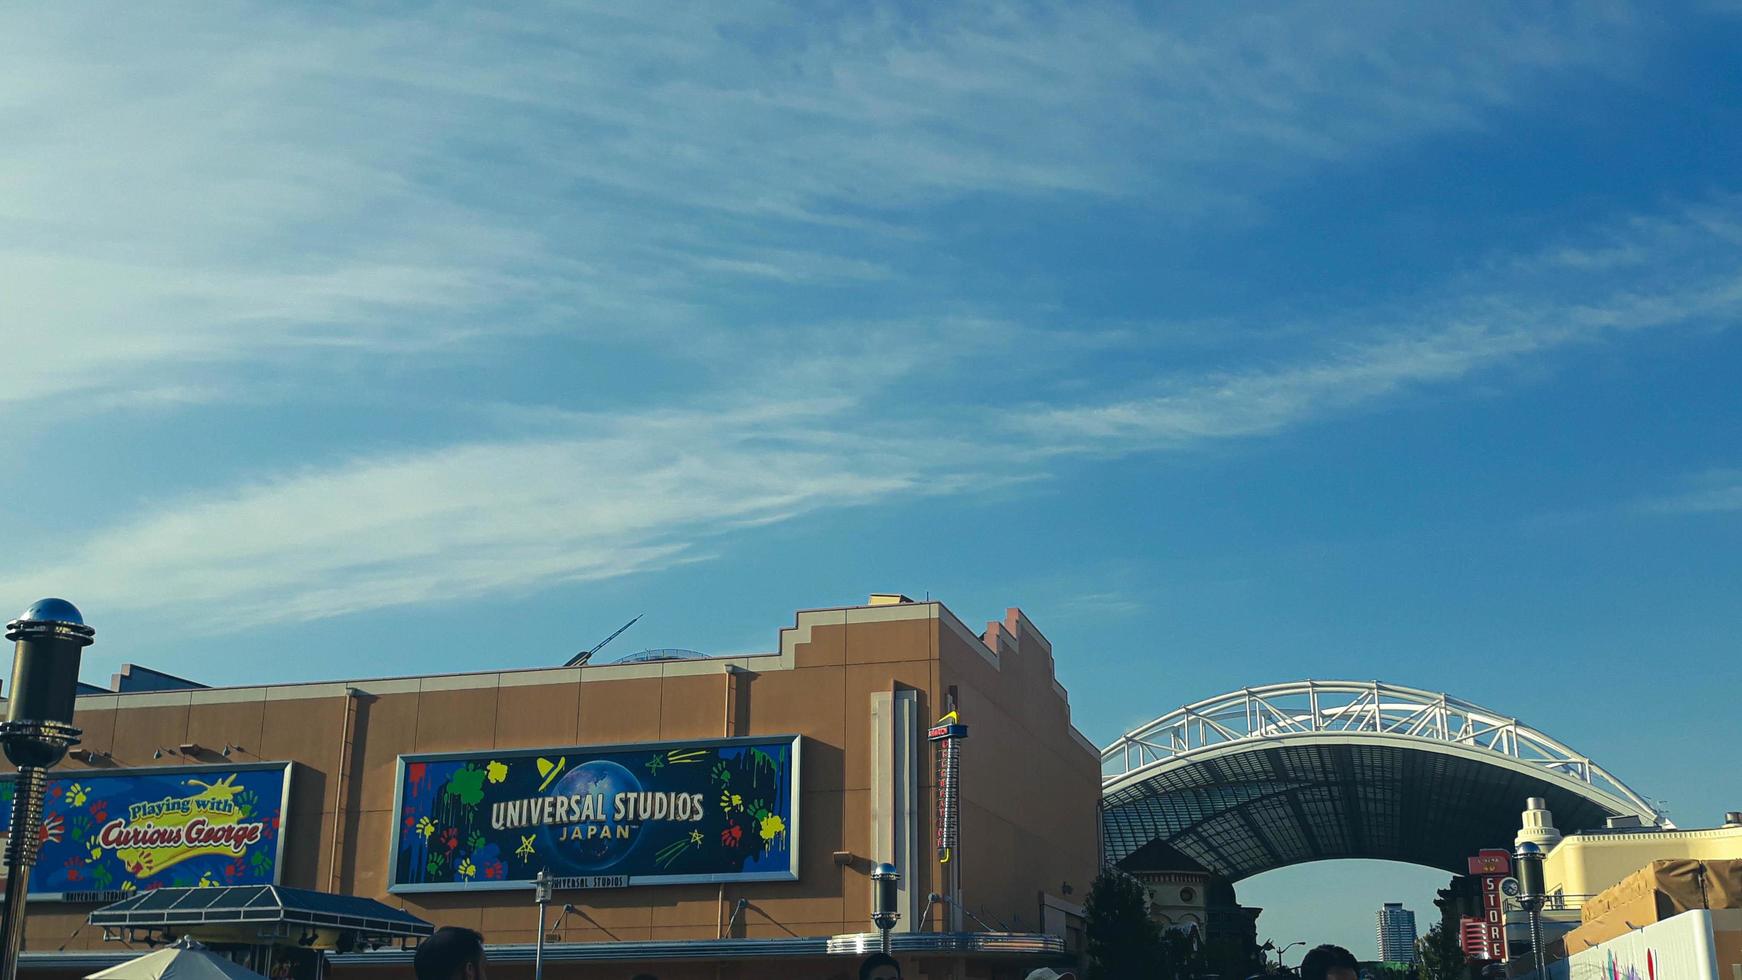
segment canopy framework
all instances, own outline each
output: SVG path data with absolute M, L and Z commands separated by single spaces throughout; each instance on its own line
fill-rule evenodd
M 1109 863 L 1142 864 L 1146 847 L 1157 842 L 1211 870 L 1235 880 L 1282 866 L 1332 858 L 1382 858 L 1460 871 L 1466 857 L 1482 847 L 1509 846 L 1526 796 L 1545 796 L 1565 829 L 1599 827 L 1608 816 L 1636 816 L 1648 824 L 1665 823 L 1653 806 L 1587 757 L 1517 720 L 1446 695 L 1376 682 L 1304 681 L 1243 689 L 1180 708 L 1130 732 L 1102 751 L 1104 857 Z
M 197 888 L 165 888 L 142 892 L 91 913 L 88 922 L 104 928 L 105 934 L 119 933 L 130 941 L 161 942 L 184 936 L 222 941 L 249 939 L 265 944 L 289 940 L 288 944 L 336 946 L 341 949 L 359 949 L 414 941 L 433 933 L 433 925 L 410 914 L 370 899 L 268 885 Z

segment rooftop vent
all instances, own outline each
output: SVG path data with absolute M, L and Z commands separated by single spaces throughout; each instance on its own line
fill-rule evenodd
M 1727 811 L 1724 816 L 1724 827 L 1742 827 L 1742 811 Z

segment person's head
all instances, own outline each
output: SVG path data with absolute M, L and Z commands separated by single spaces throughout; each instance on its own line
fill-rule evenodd
M 482 934 L 469 929 L 449 926 L 438 929 L 418 946 L 414 956 L 414 970 L 418 980 L 486 980 L 485 959 Z
M 901 980 L 902 976 L 899 964 L 892 956 L 882 953 L 875 953 L 865 958 L 859 969 L 859 980 Z
M 1359 980 L 1359 964 L 1351 953 L 1342 947 L 1326 944 L 1311 950 L 1301 961 L 1299 968 L 1300 980 Z

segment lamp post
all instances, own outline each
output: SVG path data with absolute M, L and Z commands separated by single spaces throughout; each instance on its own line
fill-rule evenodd
M 888 863 L 881 863 L 873 870 L 871 877 L 874 883 L 875 902 L 871 919 L 880 931 L 882 938 L 882 950 L 886 955 L 892 950 L 890 933 L 901 917 L 897 910 L 898 896 L 898 887 L 901 877 L 896 867 Z
M 538 930 L 535 947 L 534 980 L 542 980 L 543 958 L 545 939 L 547 909 L 553 893 L 553 882 L 546 870 L 541 870 L 534 880 L 535 901 L 539 908 L 538 921 Z
M 1284 946 L 1276 951 L 1277 958 L 1277 964 L 1279 968 L 1285 967 L 1284 956 L 1287 952 L 1296 946 L 1305 945 L 1305 941 L 1294 941 Z
M 5 636 L 16 643 L 5 723 L 0 723 L 0 743 L 8 759 L 20 769 L 15 788 L 11 828 L 6 847 L 8 870 L 4 904 L 0 919 L 0 980 L 14 980 L 23 938 L 29 877 L 38 852 L 47 769 L 60 762 L 69 747 L 77 743 L 81 731 L 72 725 L 82 648 L 93 642 L 94 630 L 85 625 L 77 608 L 63 599 L 45 598 L 32 605 L 7 626 Z
M 1515 867 L 1520 887 L 1518 901 L 1527 914 L 1530 931 L 1533 962 L 1538 980 L 1547 980 L 1544 976 L 1545 961 L 1541 923 L 1541 912 L 1545 903 L 1544 856 L 1540 847 L 1532 842 L 1526 841 L 1518 844 L 1514 854 Z

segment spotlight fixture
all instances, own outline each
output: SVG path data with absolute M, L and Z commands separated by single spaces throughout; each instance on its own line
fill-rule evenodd
M 163 749 L 159 748 L 154 750 L 152 758 L 155 760 L 161 760 L 164 755 Z
M 198 743 L 190 742 L 179 745 L 179 750 L 182 755 L 187 756 L 198 755 L 204 750 Z

